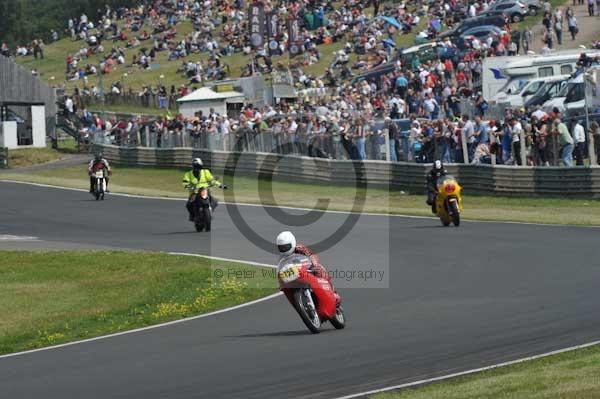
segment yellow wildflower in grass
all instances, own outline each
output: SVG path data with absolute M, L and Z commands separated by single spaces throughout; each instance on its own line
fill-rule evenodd
M 61 333 L 49 333 L 45 330 L 43 331 L 38 331 L 38 339 L 31 346 L 35 348 L 54 345 L 65 338 L 65 335 Z
M 156 319 L 178 318 L 185 317 L 208 310 L 217 305 L 217 301 L 221 299 L 233 299 L 237 302 L 242 302 L 244 299 L 243 293 L 248 283 L 233 279 L 225 279 L 216 284 L 212 284 L 205 288 L 197 289 L 196 297 L 189 303 L 167 302 L 161 303 L 156 306 L 156 310 L 152 313 L 152 317 Z

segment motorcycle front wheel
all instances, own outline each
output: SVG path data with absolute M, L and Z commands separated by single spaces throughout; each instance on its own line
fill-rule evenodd
M 316 310 L 312 297 L 310 290 L 306 289 L 299 289 L 294 292 L 294 298 L 297 310 L 302 320 L 309 330 L 314 334 L 320 333 L 321 322 Z
M 330 319 L 331 324 L 337 329 L 342 329 L 345 327 L 346 321 L 344 311 L 341 305 L 336 308 L 336 313 L 334 317 L 335 318 Z
M 450 205 L 450 209 L 452 213 L 452 221 L 454 225 L 454 226 L 459 227 L 460 223 L 460 211 L 459 211 L 457 202 L 451 202 Z
M 196 209 L 194 218 L 194 222 L 195 228 L 197 232 L 202 232 L 204 229 L 204 223 L 203 214 L 202 214 L 200 209 Z
M 211 230 L 212 218 L 211 212 L 209 207 L 206 207 L 202 209 L 202 211 L 204 222 L 205 231 L 208 232 L 212 231 Z

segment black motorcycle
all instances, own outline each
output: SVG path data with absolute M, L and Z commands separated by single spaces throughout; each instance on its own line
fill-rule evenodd
M 198 192 L 194 194 L 195 197 L 191 203 L 193 216 L 193 221 L 196 231 L 200 232 L 204 231 L 211 232 L 213 213 L 218 204 L 217 200 L 212 197 L 209 186 L 203 188 L 197 189 Z M 192 191 L 196 191 L 194 188 L 188 187 Z M 226 189 L 226 186 L 222 187 Z

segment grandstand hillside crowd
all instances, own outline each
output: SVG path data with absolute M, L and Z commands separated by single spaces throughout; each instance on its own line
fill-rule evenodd
M 252 49 L 248 33 L 247 2 L 240 0 L 154 0 L 135 7 L 113 9 L 107 6 L 92 18 L 82 15 L 69 19 L 65 25 L 68 36 L 80 44 L 78 52 L 65 55 L 65 80 L 82 81 L 82 88 L 69 96 L 67 112 L 82 117 L 85 132 L 103 131 L 120 143 L 124 134 L 142 124 L 158 131 L 180 132 L 191 137 L 236 135 L 245 137 L 267 131 L 275 137 L 289 137 L 289 142 L 308 143 L 306 155 L 354 159 L 384 159 L 426 162 L 437 158 L 449 162 L 490 163 L 493 154 L 495 163 L 522 164 L 521 147 L 526 149 L 526 163 L 531 165 L 582 164 L 587 154 L 584 144 L 588 133 L 598 134 L 597 123 L 586 126 L 582 142 L 580 134 L 581 121 L 564 121 L 559 111 L 545 112 L 540 109 L 510 109 L 490 121 L 487 104 L 478 88 L 482 75 L 482 60 L 487 57 L 527 54 L 535 41 L 543 42 L 543 51 L 548 51 L 564 40 L 558 26 L 577 27 L 577 17 L 570 6 L 553 8 L 547 0 L 541 3 L 544 28 L 540 31 L 515 29 L 507 20 L 498 33 L 481 40 L 474 36 L 459 42 L 437 36 L 462 20 L 485 13 L 494 1 L 472 0 L 382 2 L 378 0 L 264 1 L 265 11 L 277 13 L 279 24 L 275 47 L 267 40 L 263 48 Z M 88 76 L 102 74 L 109 82 L 114 71 L 125 65 L 142 69 L 161 68 L 155 62 L 158 53 L 167 54 L 168 62 L 180 63 L 177 73 L 187 78 L 189 84 L 179 87 L 165 83 L 144 86 L 138 94 L 157 96 L 159 108 L 173 108 L 176 99 L 188 94 L 208 81 L 221 79 L 233 75 L 226 61 L 233 54 L 247 54 L 248 63 L 238 75 L 245 76 L 283 71 L 290 75 L 299 93 L 318 93 L 259 107 L 248 104 L 239 112 L 231 115 L 201 114 L 186 119 L 171 112 L 163 118 L 104 119 L 86 110 L 85 97 L 102 95 L 100 89 L 87 83 Z M 399 45 L 406 34 L 420 41 L 437 41 L 438 49 L 433 57 L 398 57 Z M 38 39 L 27 45 L 11 49 L 4 43 L 1 50 L 3 55 L 44 57 L 44 42 Z M 300 20 L 300 54 L 285 65 L 290 44 L 286 24 L 289 19 Z M 116 76 L 109 92 L 119 96 L 127 91 Z M 305 72 L 308 67 L 324 60 L 328 61 L 318 74 Z M 178 33 L 183 22 L 190 22 L 194 29 L 182 35 Z M 102 61 L 98 64 L 89 63 L 90 56 L 100 54 Z M 468 160 L 464 160 L 463 139 L 468 143 Z M 369 72 L 390 65 L 384 72 L 369 76 Z M 590 0 L 590 15 L 600 11 Z M 201 61 L 192 61 L 191 55 L 205 54 Z M 50 42 L 59 40 L 59 33 L 52 31 Z M 382 147 L 387 141 L 392 148 L 391 155 Z M 407 120 L 408 125 L 403 129 L 396 120 Z M 323 54 L 335 45 L 334 54 Z

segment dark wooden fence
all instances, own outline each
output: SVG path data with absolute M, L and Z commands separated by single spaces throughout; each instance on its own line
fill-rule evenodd
M 46 107 L 46 116 L 54 116 L 57 111 L 55 90 L 42 82 L 39 78 L 32 75 L 31 71 L 15 63 L 13 59 L 8 57 L 0 56 L 0 102 L 44 103 Z

